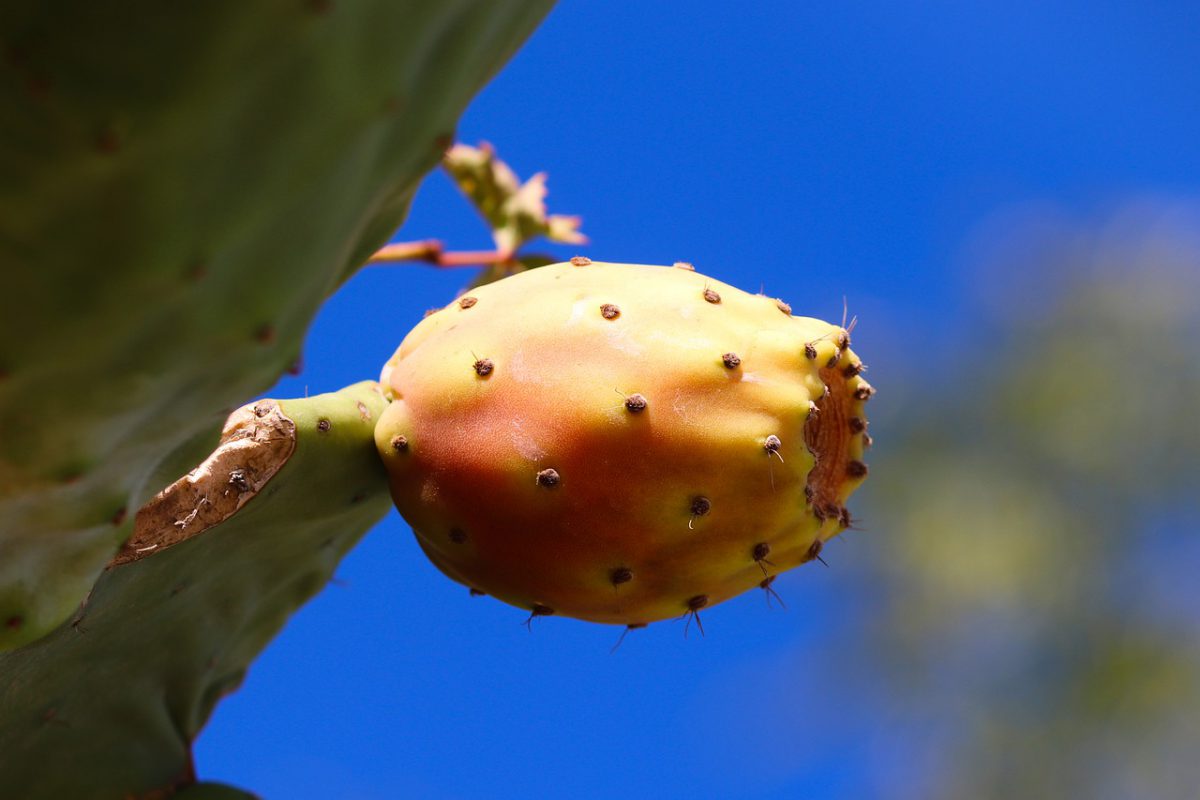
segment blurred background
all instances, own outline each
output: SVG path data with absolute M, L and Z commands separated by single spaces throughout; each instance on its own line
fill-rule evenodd
M 583 215 L 589 246 L 538 248 L 557 256 L 664 264 L 686 259 L 717 279 L 786 299 L 799 314 L 840 320 L 844 301 L 859 321 L 853 338 L 879 394 L 871 403 L 871 476 L 849 505 L 862 524 L 825 548 L 828 567 L 810 563 L 776 581 L 786 611 L 756 592 L 704 612 L 705 638 L 671 621 L 633 632 L 612 656 L 619 629 L 548 617 L 524 629 L 526 614 L 449 582 L 426 561 L 394 512 L 343 564 L 334 583 L 293 621 L 218 712 L 196 747 L 200 775 L 254 788 L 268 798 L 1197 798 L 1200 785 L 1200 85 L 1200 7 L 1190 3 L 1007 1 L 819 4 L 565 0 L 462 120 L 460 141 L 490 141 L 521 176 L 548 171 L 551 211 Z M 376 374 L 424 309 L 448 302 L 473 273 L 401 264 L 365 269 L 332 299 L 311 330 L 303 372 L 273 389 L 275 397 L 319 393 Z M 441 173 L 429 178 L 397 240 L 439 237 L 456 250 L 490 247 L 489 231 Z

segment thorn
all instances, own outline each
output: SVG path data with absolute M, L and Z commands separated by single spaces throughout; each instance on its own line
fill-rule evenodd
M 771 608 L 771 599 L 773 598 L 778 601 L 781 607 L 786 610 L 786 604 L 776 590 L 772 586 L 776 576 L 768 576 L 758 585 L 763 589 L 766 594 L 768 608 Z
M 610 655 L 613 655 L 620 647 L 629 631 L 647 627 L 647 623 L 632 623 L 625 626 L 615 645 L 610 650 Z
M 534 604 L 531 608 L 530 616 L 525 620 L 524 625 L 532 633 L 532 620 L 537 617 L 553 615 L 555 613 L 553 609 L 547 606 L 540 604 Z
M 692 619 L 694 619 L 702 637 L 706 635 L 699 614 L 700 609 L 706 607 L 709 601 L 708 596 L 703 594 L 694 596 L 687 601 L 687 606 L 688 610 L 685 614 L 686 620 L 684 633 L 686 639 Z
M 820 556 L 824 546 L 824 541 L 817 539 L 812 544 L 806 554 L 806 561 L 817 560 L 827 567 L 830 565 Z
M 765 577 L 769 576 L 765 565 L 777 566 L 767 558 L 771 549 L 769 544 L 765 542 L 761 542 L 756 544 L 752 552 L 753 559 L 763 573 Z

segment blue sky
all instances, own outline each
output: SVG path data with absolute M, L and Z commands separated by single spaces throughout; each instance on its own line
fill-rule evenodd
M 1200 8 L 1186 3 L 1044 2 L 863 2 L 846 7 L 788 2 L 577 2 L 564 2 L 468 111 L 458 132 L 461 142 L 491 141 L 520 175 L 548 171 L 552 212 L 581 214 L 592 245 L 550 252 L 648 264 L 686 260 L 720 280 L 785 298 L 799 314 L 840 318 L 844 296 L 860 319 L 854 342 L 880 388 L 912 366 L 911 349 L 955 332 L 969 333 L 982 298 L 996 282 L 972 268 L 993 222 L 1037 210 L 1085 220 L 1137 199 L 1191 200 L 1200 186 Z M 776 582 L 789 610 L 770 610 L 757 592 L 705 612 L 704 639 L 669 621 L 635 633 L 610 657 L 619 630 L 562 619 L 539 619 L 527 633 L 522 612 L 487 598 L 472 598 L 429 565 L 394 512 L 341 566 L 336 583 L 303 610 L 253 668 L 242 690 L 223 702 L 196 748 L 199 773 L 280 798 L 776 798 L 865 796 L 865 771 L 899 767 L 869 763 L 863 749 L 880 731 L 830 724 L 830 708 L 870 706 L 871 698 L 843 696 L 836 685 L 815 685 L 809 709 L 794 690 L 838 631 L 839 615 L 870 600 L 836 569 L 864 539 L 833 548 L 832 568 L 803 567 Z M 426 308 L 448 302 L 470 274 L 409 265 L 365 270 L 332 299 L 312 327 L 301 376 L 285 379 L 271 394 L 296 397 L 372 377 Z M 488 230 L 441 175 L 426 183 L 399 239 L 441 238 L 457 250 L 489 246 Z M 882 393 L 875 410 L 883 419 L 903 412 L 904 398 Z

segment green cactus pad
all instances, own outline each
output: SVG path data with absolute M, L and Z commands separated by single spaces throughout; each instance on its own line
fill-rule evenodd
M 260 796 L 223 784 L 204 782 L 206 783 L 194 784 L 171 796 L 173 800 L 261 800 Z
M 228 410 L 269 386 L 297 358 L 304 331 L 320 303 L 398 227 L 416 184 L 448 147 L 459 112 L 550 8 L 549 0 L 510 4 L 473 0 L 343 3 L 312 0 L 170 4 L 138 0 L 107 4 L 14 1 L 0 11 L 0 268 L 5 284 L 0 294 L 0 651 L 35 640 L 73 612 L 112 553 L 130 533 L 134 509 L 159 487 L 151 482 L 157 462 L 185 442 L 200 441 L 208 451 Z
M 0 782 L 4 795 L 23 799 L 158 798 L 195 781 L 189 747 L 220 697 L 238 687 L 251 660 L 280 629 L 290 614 L 325 585 L 340 559 L 389 509 L 385 474 L 373 446 L 373 427 L 386 405 L 378 385 L 367 381 L 335 393 L 305 399 L 254 403 L 232 417 L 222 444 L 206 464 L 159 495 L 139 514 L 135 541 L 152 542 L 163 519 L 161 507 L 181 492 L 196 499 L 194 508 L 217 505 L 230 494 L 237 502 L 224 522 L 196 513 L 184 539 L 148 548 L 104 572 L 76 620 L 39 641 L 0 656 Z

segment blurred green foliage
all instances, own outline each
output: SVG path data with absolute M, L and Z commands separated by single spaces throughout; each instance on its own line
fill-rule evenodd
M 879 413 L 893 391 L 916 401 L 872 423 L 877 445 L 864 515 L 869 542 L 843 561 L 871 596 L 857 626 L 841 640 L 863 667 L 857 679 L 872 696 L 876 729 L 887 731 L 871 749 L 904 780 L 881 769 L 880 793 L 892 798 L 1195 798 L 1200 792 L 1200 478 L 1200 242 L 1199 227 L 1176 215 L 1137 213 L 1104 227 L 1023 249 L 1022 263 L 999 264 L 998 275 L 1013 282 L 987 299 L 993 312 L 980 333 L 925 362 L 906 362 L 909 386 L 880 381 Z

